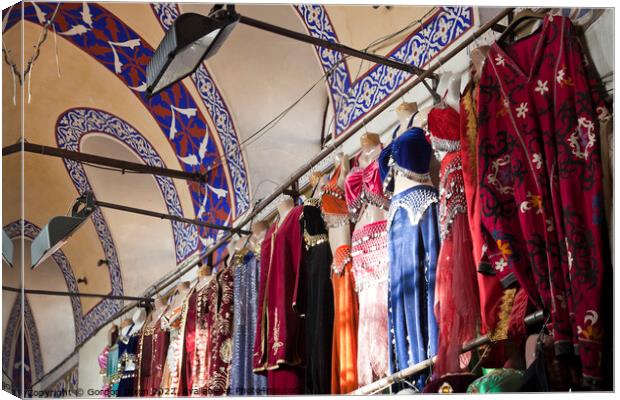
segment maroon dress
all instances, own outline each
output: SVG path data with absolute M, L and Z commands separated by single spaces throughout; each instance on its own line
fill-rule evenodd
M 267 390 L 269 395 L 284 394 L 303 394 L 303 370 L 300 366 L 303 362 L 303 318 L 294 311 L 296 291 L 295 285 L 300 268 L 303 241 L 300 220 L 303 207 L 297 206 L 290 211 L 283 221 L 279 221 L 270 227 L 261 246 L 261 265 L 258 312 L 253 364 L 255 372 L 265 374 L 267 378 Z
M 162 379 L 165 361 L 169 344 L 169 332 L 162 329 L 160 320 L 158 320 L 153 328 L 144 328 L 142 334 L 138 349 L 139 359 L 138 395 L 141 397 L 159 397 L 162 393 L 160 387 Z
M 602 336 L 601 299 L 604 270 L 608 268 L 603 253 L 604 212 L 598 116 L 606 111 L 593 79 L 588 76 L 585 60 L 572 24 L 568 18 L 547 15 L 539 31 L 504 48 L 494 43 L 488 54 L 480 81 L 479 116 L 479 154 L 478 163 L 482 224 L 491 237 L 486 242 L 486 257 L 505 287 L 518 284 L 526 290 L 532 303 L 550 314 L 549 329 L 555 339 L 556 355 L 578 354 L 582 365 L 583 384 L 596 387 L 601 381 Z

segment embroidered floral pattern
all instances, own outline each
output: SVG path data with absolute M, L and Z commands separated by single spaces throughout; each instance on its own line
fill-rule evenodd
M 505 66 L 505 60 L 502 56 L 498 54 L 495 60 L 497 66 Z
M 512 194 L 513 190 L 512 186 L 513 180 L 510 168 L 510 156 L 508 154 L 504 156 L 495 160 L 492 164 L 491 169 L 491 173 L 487 176 L 487 180 L 489 184 L 493 185 L 500 193 L 505 194 Z
M 580 117 L 578 120 L 578 124 L 573 133 L 569 136 L 568 141 L 572 150 L 572 154 L 581 159 L 587 159 L 596 141 L 595 126 L 592 121 L 584 117 Z
M 274 314 L 274 321 L 273 334 L 274 342 L 272 345 L 272 349 L 275 357 L 275 355 L 277 355 L 279 348 L 283 346 L 285 344 L 279 340 L 280 326 L 280 322 L 279 317 L 278 310 L 276 307 Z
M 537 80 L 537 86 L 534 90 L 543 96 L 549 91 L 548 85 L 548 81 Z
M 536 210 L 536 214 L 542 214 L 543 210 L 542 203 L 542 197 L 539 195 L 532 195 L 529 191 L 527 194 L 527 200 L 522 202 L 520 206 L 520 210 L 523 214 L 531 210 Z
M 518 118 L 526 118 L 528 111 L 528 103 L 526 102 L 522 102 L 518 108 L 516 109 Z

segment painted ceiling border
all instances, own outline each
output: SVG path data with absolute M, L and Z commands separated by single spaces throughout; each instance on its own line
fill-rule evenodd
M 119 117 L 100 109 L 79 107 L 70 109 L 59 115 L 55 128 L 57 145 L 61 148 L 72 151 L 81 151 L 81 142 L 86 135 L 96 133 L 105 134 L 123 143 L 147 165 L 157 167 L 166 168 L 165 163 L 149 141 L 130 124 Z M 172 228 L 175 244 L 175 254 L 178 265 L 194 253 L 198 246 L 198 238 L 196 226 L 175 221 L 171 221 Z M 177 190 L 173 180 L 168 177 L 153 175 L 158 186 L 169 214 L 179 216 L 184 215 Z M 77 190 L 81 194 L 92 190 L 82 164 L 71 160 L 63 160 L 68 172 Z
M 108 10 L 96 3 L 62 3 L 54 21 L 54 27 L 58 34 L 91 56 L 128 86 L 151 114 L 167 137 L 177 156 L 183 169 L 189 172 L 204 172 L 220 155 L 209 130 L 204 116 L 198 108 L 192 96 L 183 84 L 174 85 L 148 100 L 146 96 L 146 65 L 154 53 L 154 49 L 120 19 Z M 195 212 L 197 218 L 217 224 L 230 223 L 234 193 L 229 190 L 226 177 L 227 169 L 219 166 L 207 174 L 207 181 L 204 185 L 197 182 L 188 182 Z M 47 16 L 52 15 L 57 3 L 29 3 L 25 4 L 24 13 L 25 20 L 40 25 L 45 24 Z M 218 237 L 218 231 L 199 227 L 199 246 L 203 252 L 206 245 Z M 21 7 L 15 7 L 7 19 L 7 30 L 21 19 Z
M 233 117 L 223 96 L 206 64 L 202 62 L 195 73 L 191 74 L 191 78 L 210 115 L 211 120 L 216 128 L 226 156 L 226 160 L 231 174 L 235 196 L 236 207 L 235 220 L 250 209 L 250 194 L 246 162 L 240 147 L 239 137 Z M 164 32 L 168 31 L 181 13 L 178 5 L 174 3 L 151 3 L 151 7 Z
M 67 286 L 67 290 L 71 292 L 79 292 L 78 285 L 72 268 L 68 259 L 62 250 L 58 250 L 51 256 L 58 266 Z M 72 296 L 70 299 L 73 315 L 74 322 L 75 340 L 77 342 L 79 334 L 78 334 L 83 318 L 83 312 L 80 298 Z M 12 240 L 22 236 L 22 220 L 17 220 L 6 225 L 3 229 Z M 25 219 L 23 226 L 24 237 L 33 240 L 37 237 L 41 230 L 39 226 Z
M 392 95 L 414 75 L 382 65 L 376 65 L 353 82 L 346 62 L 339 63 L 343 54 L 328 49 L 315 46 L 318 58 L 325 72 L 334 70 L 327 80 L 335 116 L 336 137 L 343 134 L 358 121 L 381 104 Z M 387 54 L 387 57 L 422 68 L 461 37 L 474 26 L 474 7 L 439 7 L 435 13 L 423 22 L 422 26 L 406 37 L 403 41 Z M 313 36 L 333 42 L 339 42 L 335 29 L 324 6 L 307 4 L 300 4 L 294 6 L 309 33 Z
M 22 296 L 18 295 L 11 309 L 6 329 L 3 340 L 2 363 L 3 371 L 9 375 L 8 369 L 12 352 L 12 346 L 16 339 L 15 334 L 21 327 L 22 303 L 25 305 L 24 310 L 24 325 L 27 333 L 26 336 L 29 340 L 30 348 L 34 362 L 35 378 L 38 379 L 43 376 L 44 368 L 39 336 L 34 319 L 27 297 L 24 296 L 22 301 Z

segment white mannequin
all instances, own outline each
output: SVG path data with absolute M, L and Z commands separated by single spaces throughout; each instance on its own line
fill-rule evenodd
M 257 221 L 251 226 L 252 234 L 248 239 L 248 240 L 244 248 L 250 251 L 255 251 L 260 248 L 265 236 L 268 229 L 268 224 L 264 221 Z
M 133 313 L 132 318 L 134 325 L 133 332 L 136 332 L 140 330 L 144 324 L 146 319 L 146 313 L 144 309 L 143 308 L 139 308 Z
M 234 255 L 233 254 L 242 250 L 245 246 L 249 238 L 247 234 L 243 234 L 245 235 L 241 235 L 237 241 L 236 241 L 234 246 L 233 249 L 233 253 L 228 253 L 232 255 Z
M 365 133 L 361 138 L 361 154 L 359 158 L 359 167 L 364 168 L 379 157 L 382 149 L 381 142 L 378 134 L 371 133 Z M 380 208 L 369 204 L 365 204 L 362 210 L 356 225 L 359 226 L 364 226 L 371 223 L 384 220 L 387 218 L 387 212 Z
M 449 106 L 458 111 L 459 109 L 461 76 L 455 74 L 450 71 L 445 71 L 441 76 L 438 84 L 437 91 L 441 98 L 443 103 Z
M 288 214 L 294 207 L 294 202 L 292 198 L 290 197 L 285 197 L 277 206 L 277 207 L 279 219 L 278 225 L 279 224 L 283 223 L 285 219 Z
M 237 243 L 239 240 L 240 239 L 238 235 L 233 235 L 230 240 L 226 248 L 227 248 L 228 255 L 231 257 L 234 255 Z
M 414 103 L 403 103 L 398 106 L 395 111 L 396 111 L 397 118 L 399 122 L 399 128 L 397 132 L 397 136 L 407 131 L 410 120 L 412 116 L 418 112 L 418 107 L 417 103 L 413 102 Z
M 185 300 L 190 289 L 190 281 L 181 281 L 176 287 L 173 296 L 170 300 L 168 304 L 167 310 L 165 311 L 164 315 L 167 320 L 169 325 L 177 319 L 181 317 L 181 312 L 178 312 L 181 308 Z
M 163 314 L 166 309 L 166 305 L 161 297 L 157 296 L 154 300 L 154 309 L 149 316 L 145 326 L 148 328 L 153 328 L 157 322 Z
M 351 239 L 350 224 L 346 223 L 343 225 L 338 227 L 328 228 L 328 237 L 333 257 L 338 248 L 343 245 L 351 245 Z M 344 189 L 344 183 L 349 170 L 349 156 L 341 151 L 334 156 L 334 162 L 335 168 L 340 168 L 340 175 L 337 182 L 337 186 Z

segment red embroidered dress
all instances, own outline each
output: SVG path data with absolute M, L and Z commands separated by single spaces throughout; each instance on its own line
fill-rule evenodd
M 303 371 L 300 367 L 303 361 L 303 318 L 294 310 L 297 291 L 295 285 L 301 262 L 303 239 L 300 218 L 303 207 L 298 206 L 289 211 L 283 221 L 278 221 L 269 228 L 261 247 L 261 270 L 260 274 L 257 323 L 253 360 L 254 372 L 266 374 L 268 381 L 268 394 L 295 394 L 303 392 Z
M 604 268 L 602 234 L 604 219 L 597 114 L 603 112 L 604 106 L 586 72 L 585 61 L 572 24 L 568 18 L 547 15 L 539 31 L 503 49 L 495 43 L 488 53 L 480 82 L 479 115 L 479 154 L 478 163 L 482 224 L 492 238 L 486 242 L 486 256 L 505 287 L 517 282 L 527 291 L 532 302 L 550 315 L 549 328 L 554 337 L 557 355 L 578 352 L 581 361 L 584 384 L 592 386 L 600 383 L 602 331 L 599 313 L 603 272 Z

